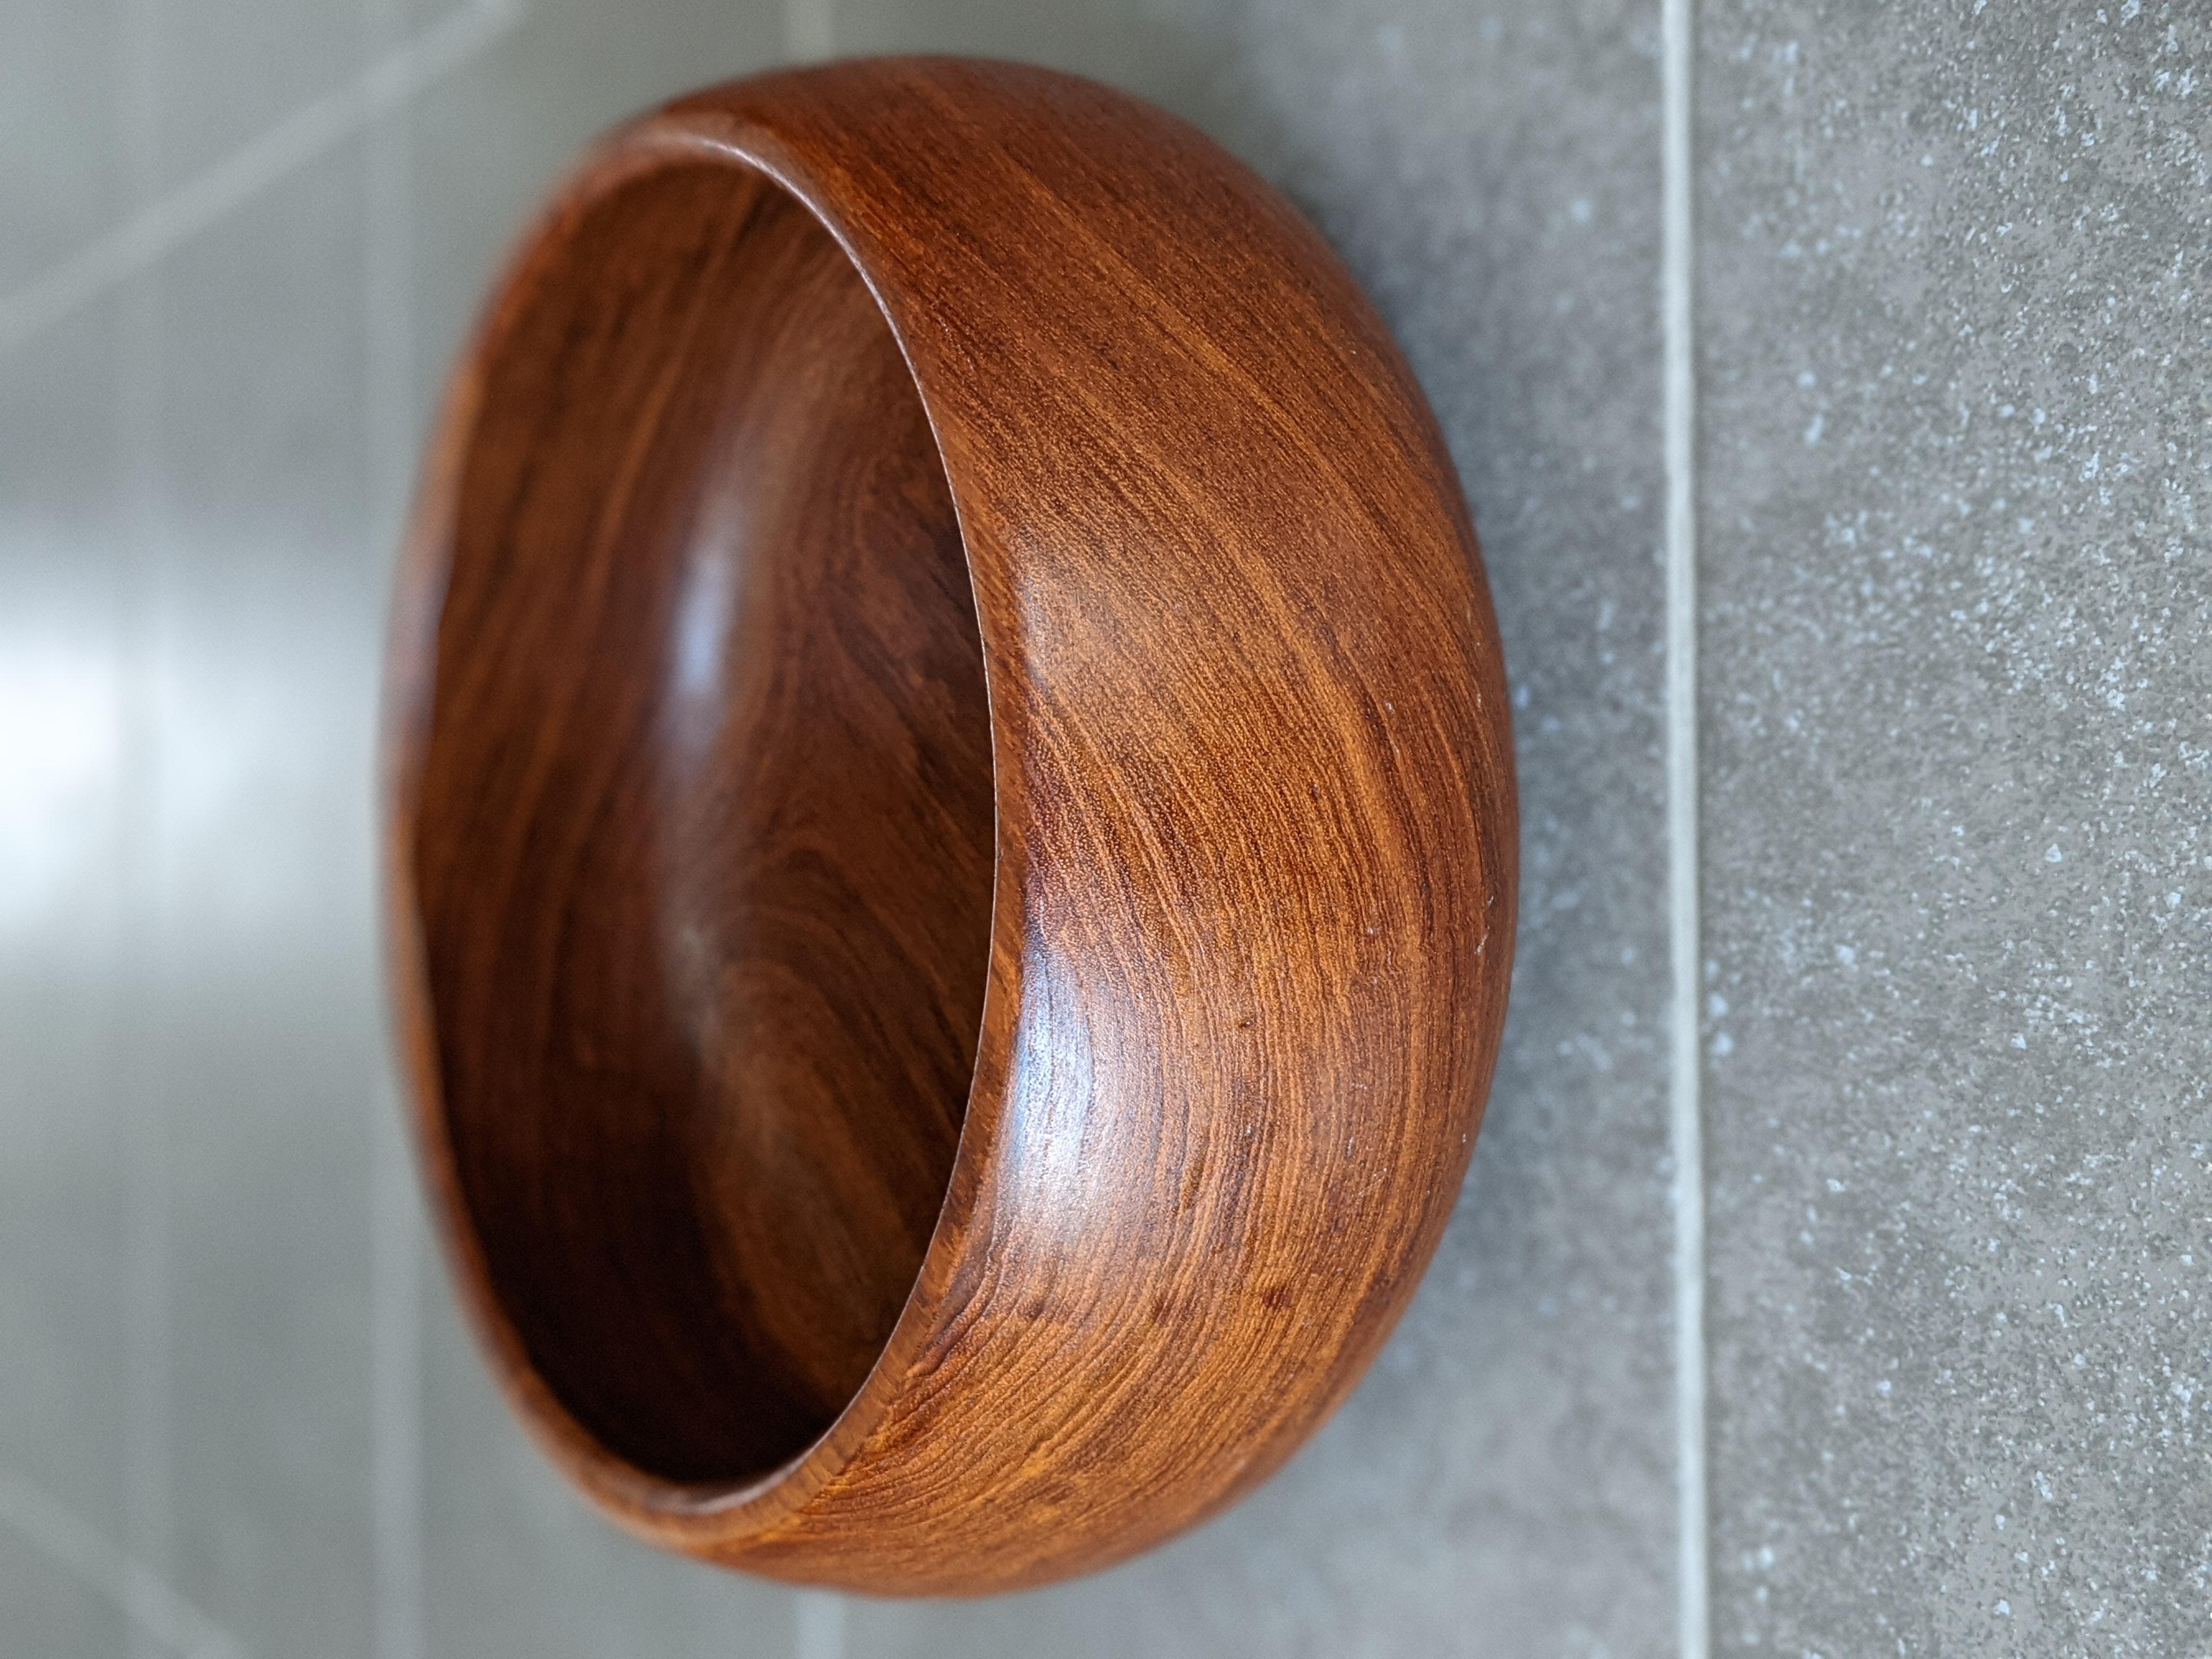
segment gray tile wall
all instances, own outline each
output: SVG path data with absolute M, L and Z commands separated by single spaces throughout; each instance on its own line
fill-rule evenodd
M 2205 148 L 2212 14 L 2185 3 L 2037 8 L 1734 0 L 1703 12 L 1704 754 L 1717 1627 L 1724 1650 L 2197 1656 L 2212 1650 L 2212 199 Z
M 1666 699 L 1660 351 L 1662 0 L 0 0 L 0 1653 L 374 1656 L 1654 1655 L 1679 1653 L 1674 1393 L 1671 1249 L 1665 740 L 1693 718 L 1701 745 L 1711 1527 L 1713 1648 L 1798 1656 L 2212 1653 L 2212 1335 L 2203 1272 L 2211 1247 L 2212 551 L 2207 549 L 2207 25 L 2193 7 L 1708 0 L 1695 21 L 1701 672 L 1695 708 Z M 973 50 L 1050 61 L 1131 86 L 1201 124 L 1279 182 L 1338 245 L 1396 327 L 1446 426 L 1483 534 L 1515 687 L 1525 830 L 1523 939 L 1505 1058 L 1467 1194 L 1419 1301 L 1366 1385 L 1283 1476 L 1197 1534 L 1097 1579 L 995 1602 L 920 1606 L 803 1595 L 654 1555 L 599 1523 L 526 1445 L 495 1398 L 428 1247 L 395 1124 L 371 933 L 369 754 L 384 581 L 421 417 L 497 254 L 544 183 L 588 134 L 647 100 L 799 52 Z

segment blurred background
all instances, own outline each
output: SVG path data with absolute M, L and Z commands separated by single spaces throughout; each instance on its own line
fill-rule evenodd
M 0 1654 L 36 1656 L 618 1656 L 1658 1655 L 2126 1654 L 2203 1659 L 2212 1614 L 2212 596 L 2206 11 L 2182 0 L 1988 8 L 1985 0 L 1709 0 L 1694 9 L 1695 401 L 1662 399 L 1662 53 L 1692 9 L 1609 0 L 0 0 Z M 1341 251 L 1397 330 L 1449 433 L 1484 539 L 1514 684 L 1525 829 L 1522 943 L 1506 1053 L 1467 1194 L 1413 1312 L 1353 1401 L 1283 1475 L 1214 1524 L 1110 1574 L 1010 1600 L 931 1606 L 798 1594 L 655 1555 L 597 1522 L 528 1447 L 495 1397 L 422 1226 L 389 1066 L 374 921 L 372 745 L 386 587 L 426 410 L 497 257 L 552 175 L 590 135 L 652 100 L 787 59 L 917 48 L 1030 58 L 1103 77 L 1191 118 L 1281 185 Z M 1699 742 L 1700 969 L 1703 1254 L 1674 1255 L 1670 1024 L 1667 755 L 1669 716 Z M 1668 702 L 1663 457 L 1694 423 L 1699 661 Z M 1682 1288 L 1707 1304 L 1677 1364 Z

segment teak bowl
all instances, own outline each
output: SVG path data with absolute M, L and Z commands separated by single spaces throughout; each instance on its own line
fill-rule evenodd
M 392 951 L 424 1161 L 461 1284 L 517 1411 L 597 1504 L 648 1540 L 763 1574 L 881 1592 L 975 1593 L 1032 1584 L 1123 1558 L 1217 1510 L 1276 1468 L 1355 1384 L 1413 1292 L 1460 1188 L 1497 1053 L 1514 935 L 1516 835 L 1505 685 L 1472 528 L 1437 427 L 1389 333 L 1322 240 L 1271 188 L 1191 127 L 1097 84 L 1018 65 L 942 58 L 851 62 L 723 85 L 640 119 L 586 158 L 523 243 L 454 375 L 430 454 L 397 606 L 387 719 Z

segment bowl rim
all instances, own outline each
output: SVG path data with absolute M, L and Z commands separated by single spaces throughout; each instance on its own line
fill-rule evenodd
M 387 941 L 416 1147 L 435 1199 L 430 1207 L 478 1339 L 489 1347 L 502 1393 L 543 1449 L 594 1499 L 643 1535 L 684 1549 L 740 1541 L 806 1506 L 853 1458 L 894 1406 L 964 1248 L 970 1212 L 954 1194 L 974 1190 L 997 1133 L 1004 1094 L 984 1088 L 980 1042 L 936 1222 L 899 1315 L 859 1387 L 817 1437 L 784 1462 L 750 1478 L 690 1482 L 659 1474 L 614 1451 L 576 1416 L 542 1376 L 493 1284 L 488 1260 L 453 1162 L 422 960 L 413 866 L 422 768 L 434 693 L 435 651 L 461 477 L 486 407 L 483 369 L 497 342 L 520 320 L 532 273 L 562 258 L 580 222 L 630 190 L 668 172 L 703 166 L 747 173 L 803 208 L 860 278 L 895 343 L 928 423 L 933 459 L 951 499 L 970 598 L 979 611 L 967 525 L 939 431 L 938 412 L 896 313 L 828 200 L 797 157 L 767 132 L 721 112 L 675 105 L 655 110 L 612 131 L 584 152 L 517 237 L 465 341 L 434 419 L 422 483 L 409 520 L 389 635 L 390 684 L 382 732 Z M 981 652 L 992 776 L 992 869 L 980 1032 L 989 1030 L 1006 1003 L 998 940 L 1006 890 L 997 674 L 988 649 Z

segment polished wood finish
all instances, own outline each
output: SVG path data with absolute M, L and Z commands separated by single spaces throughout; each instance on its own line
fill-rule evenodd
M 517 1409 L 585 1491 L 641 1534 L 708 1559 L 790 1578 L 890 1592 L 971 1593 L 1032 1584 L 1124 1557 L 1212 1512 L 1273 1471 L 1352 1387 L 1408 1299 L 1458 1193 L 1495 1059 L 1512 951 L 1515 824 L 1503 669 L 1470 525 L 1435 425 L 1389 335 L 1329 252 L 1275 193 L 1194 130 L 1085 81 L 1000 63 L 894 58 L 781 73 L 714 89 L 642 119 L 586 158 L 524 244 L 456 374 L 430 457 L 397 607 L 387 720 L 392 951 L 426 1165 L 463 1286 Z

